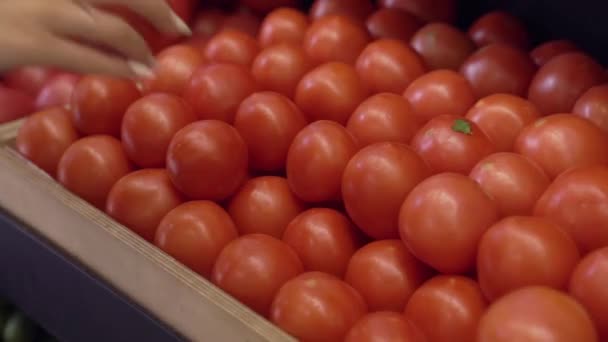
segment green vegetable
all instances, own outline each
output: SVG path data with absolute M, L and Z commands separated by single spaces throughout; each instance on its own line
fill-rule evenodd
M 471 135 L 473 134 L 472 127 L 471 123 L 466 120 L 462 119 L 456 119 L 453 124 L 452 129 L 456 132 L 462 133 L 467 135 Z

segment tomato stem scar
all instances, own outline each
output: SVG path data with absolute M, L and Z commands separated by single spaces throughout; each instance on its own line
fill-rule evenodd
M 456 132 L 462 133 L 468 135 L 472 135 L 473 133 L 471 124 L 466 120 L 462 119 L 456 119 L 452 127 L 452 130 Z

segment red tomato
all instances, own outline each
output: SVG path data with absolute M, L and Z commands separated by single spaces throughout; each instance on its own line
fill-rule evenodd
M 315 0 L 310 10 L 310 15 L 313 20 L 317 20 L 323 17 L 334 15 L 344 15 L 363 22 L 374 10 L 374 6 L 370 0 Z
M 57 166 L 63 154 L 78 138 L 78 134 L 72 124 L 69 112 L 62 108 L 53 108 L 36 113 L 27 118 L 19 129 L 15 144 L 18 152 L 30 161 L 53 177 L 56 177 Z
M 359 105 L 350 118 L 346 127 L 355 138 L 361 147 L 367 146 L 379 142 L 394 142 L 409 143 L 420 127 L 409 103 L 401 96 L 389 93 L 380 93 L 370 97 Z
M 467 59 L 461 67 L 460 71 L 471 84 L 478 98 L 498 93 L 506 93 L 520 96 L 524 96 L 537 69 L 531 59 L 525 51 L 503 43 L 494 43 L 479 49 Z
M 533 286 L 521 289 L 505 296 L 491 305 L 480 321 L 476 341 L 485 342 L 540 341 L 538 340 L 557 342 L 597 342 L 598 338 L 592 322 L 584 308 L 571 297 L 559 291 L 544 287 Z
M 82 77 L 77 84 L 71 100 L 72 114 L 72 119 L 77 129 L 82 133 L 86 135 L 101 134 L 116 136 L 120 136 L 121 126 L 122 120 L 127 108 L 141 96 L 140 92 L 132 81 L 101 75 L 88 75 Z
M 156 93 L 144 97 L 131 105 L 124 116 L 122 123 L 121 138 L 124 150 L 132 161 L 139 166 L 145 168 L 164 167 L 168 148 L 172 138 L 179 130 L 197 119 L 190 106 L 177 96 L 161 93 Z
M 313 62 L 319 64 L 329 62 L 342 62 L 354 64 L 357 58 L 371 39 L 364 25 L 346 16 L 340 15 L 331 15 L 319 19 L 313 22 L 307 30 L 303 41 L 304 49 L 311 58 Z
M 116 182 L 131 171 L 129 162 L 119 140 L 109 136 L 95 135 L 78 140 L 66 149 L 59 162 L 57 169 L 57 177 L 59 182 L 70 191 L 100 209 L 104 210 L 109 192 Z
M 49 108 L 56 106 L 66 106 L 70 104 L 72 95 L 80 76 L 68 73 L 63 73 L 51 78 L 39 91 L 35 101 L 35 105 L 38 110 Z
M 444 173 L 427 179 L 411 191 L 401 208 L 399 218 L 399 228 L 401 238 L 413 254 L 426 263 L 443 273 L 464 273 L 474 268 L 478 242 L 485 231 L 498 220 L 498 213 L 497 206 L 487 194 L 472 180 L 463 175 L 450 173 Z
M 178 131 L 170 143 L 167 155 L 167 169 L 173 182 L 179 190 L 192 199 L 209 200 L 224 200 L 235 193 L 246 177 L 248 161 L 246 144 L 235 128 L 221 121 L 213 120 L 205 120 L 190 124 Z
M 476 98 L 471 87 L 466 79 L 455 71 L 447 70 L 437 70 L 424 75 L 420 77 L 410 84 L 405 91 L 404 96 L 412 106 L 415 114 L 421 122 L 426 122 L 438 116 L 446 114 L 458 116 L 464 116 L 475 102 Z
M 280 93 L 292 99 L 294 98 L 297 86 L 301 79 L 312 69 L 313 65 L 301 46 L 287 43 L 283 43 L 270 46 L 261 51 L 256 58 L 253 63 L 251 71 L 261 90 L 266 90 Z
M 35 111 L 34 99 L 28 94 L 22 91 L 6 87 L 0 85 L 0 124 L 15 120 L 31 114 Z
M 392 312 L 376 312 L 368 314 L 362 318 L 351 328 L 344 341 L 347 342 L 376 342 L 380 341 L 403 342 L 426 342 L 427 340 L 420 330 L 400 314 Z
M 548 62 L 552 58 L 565 53 L 569 52 L 578 51 L 578 47 L 572 42 L 567 40 L 552 40 L 554 41 L 549 41 L 542 44 L 533 49 L 530 53 L 531 57 L 538 66 L 542 66 Z
M 332 121 L 318 121 L 307 126 L 296 136 L 288 152 L 286 168 L 288 181 L 292 190 L 298 197 L 307 202 L 321 202 L 337 200 L 341 198 L 341 188 L 342 176 L 348 162 L 357 151 L 357 145 L 354 139 L 344 127 Z
M 199 12 L 192 26 L 192 31 L 195 36 L 199 36 L 203 38 L 209 38 L 218 32 L 222 26 L 226 16 L 221 10 L 215 9 L 207 9 Z
M 534 104 L 523 98 L 514 95 L 504 94 L 494 94 L 483 98 L 476 103 L 466 114 L 466 118 L 478 125 L 481 130 L 487 135 L 489 139 L 496 147 L 498 151 L 513 151 L 514 143 L 523 128 L 540 118 L 541 114 Z
M 110 192 L 106 204 L 106 213 L 120 223 L 124 225 L 148 241 L 153 241 L 158 225 L 167 213 L 182 203 L 181 196 L 174 187 L 165 169 L 144 169 L 128 174 L 115 183 Z
M 22 91 L 32 96 L 36 96 L 45 84 L 59 73 L 59 71 L 51 68 L 39 66 L 26 66 L 22 67 L 16 68 L 3 74 L 2 78 L 6 85 L 11 88 Z
M 575 104 L 573 111 L 574 114 L 587 119 L 596 125 L 606 133 L 608 133 L 608 84 L 593 87 L 588 90 L 579 98 Z
M 368 91 L 363 84 L 356 71 L 353 67 L 347 64 L 338 62 L 331 62 L 322 65 L 312 70 L 303 77 L 297 86 L 295 96 L 295 102 L 299 107 L 307 116 L 310 121 L 325 120 L 330 120 L 335 121 L 341 124 L 345 124 L 353 112 L 368 95 Z
M 541 166 L 550 178 L 554 178 L 563 172 L 571 168 L 599 164 L 608 164 L 608 136 L 592 123 L 579 117 L 569 114 L 557 114 L 542 118 L 524 128 L 515 143 L 515 151 L 533 160 Z
M 205 277 L 210 277 L 213 266 L 219 254 L 226 245 L 238 237 L 237 229 L 230 217 L 223 208 L 210 201 L 194 201 L 182 204 L 169 212 L 161 221 L 155 234 L 155 243 L 159 248 L 199 274 Z
M 240 234 L 244 235 L 246 234 L 261 233 L 275 237 L 279 239 L 283 237 L 283 233 L 290 222 L 304 210 L 304 205 L 291 191 L 288 183 L 286 179 L 281 177 L 266 176 L 248 180 L 231 200 L 228 209 L 230 215 L 234 221 Z
M 219 32 L 229 29 L 232 30 L 236 30 L 247 34 L 252 37 L 256 37 L 258 33 L 261 22 L 259 17 L 245 9 L 232 14 L 226 16 L 225 20 L 223 21 L 222 26 Z
M 509 44 L 515 47 L 523 49 L 528 49 L 530 45 L 530 38 L 524 24 L 511 14 L 503 11 L 493 11 L 482 16 L 473 23 L 468 32 L 472 40 L 479 46 L 483 46 L 495 43 L 502 43 Z
M 234 125 L 248 146 L 249 156 L 249 166 L 255 170 L 274 171 L 284 170 L 286 164 L 287 152 L 294 138 L 307 124 L 306 118 L 294 103 L 286 97 L 277 93 L 269 92 L 260 92 L 252 95 L 242 102 L 237 112 Z
M 377 143 L 364 148 L 354 155 L 345 168 L 342 180 L 342 196 L 347 212 L 357 226 L 369 236 L 375 239 L 381 239 L 398 238 L 398 219 L 400 207 L 407 196 L 413 188 L 430 175 L 430 171 L 426 163 L 407 145 L 399 143 L 387 142 L 383 143 Z
M 564 291 L 567 287 L 570 275 L 580 258 L 577 246 L 570 236 L 559 226 L 544 218 L 521 216 L 513 216 L 502 220 L 490 227 L 480 241 L 477 258 L 477 276 L 481 287 L 486 297 L 493 301 L 506 294 L 523 287 L 535 285 L 552 287 Z
M 529 100 L 536 104 L 543 114 L 549 114 L 570 112 L 573 108 L 577 100 L 585 91 L 594 86 L 600 84 L 606 80 L 606 74 L 602 66 L 590 57 L 580 52 L 570 52 L 556 56 L 550 60 L 540 68 L 532 80 L 528 93 Z
M 374 93 L 389 92 L 400 94 L 416 79 L 425 73 L 426 69 L 422 60 L 407 44 L 401 41 L 393 39 L 380 39 L 369 44 L 361 53 L 356 62 L 356 69 L 364 85 Z
M 219 287 L 261 315 L 265 316 L 269 315 L 272 302 L 280 288 L 287 282 L 303 272 L 303 266 L 297 255 L 289 246 L 277 239 L 263 234 L 251 234 L 239 238 L 229 243 L 224 248 L 218 256 L 212 272 L 212 281 Z
M 415 33 L 412 37 L 410 43 L 412 47 L 422 58 L 428 68 L 432 70 L 441 69 L 445 69 L 458 70 L 465 61 L 476 49 L 475 45 L 467 35 L 454 26 L 444 23 L 434 22 L 424 26 Z
M 456 14 L 456 0 L 380 0 L 379 3 L 381 7 L 394 8 L 399 8 L 415 15 L 425 21 L 440 21 L 451 22 L 455 20 Z
M 195 47 L 186 45 L 176 45 L 163 50 L 156 58 L 156 62 L 153 77 L 145 82 L 145 92 L 149 93 L 158 92 L 165 92 L 177 95 L 182 94 L 191 77 L 197 69 L 203 65 L 205 61 L 201 53 Z
M 604 227 L 608 226 L 608 213 L 605 209 L 608 205 L 608 167 L 594 167 L 580 168 L 572 170 L 563 174 L 552 183 L 536 204 L 535 215 L 549 218 L 567 230 L 577 243 L 583 253 L 608 246 L 608 232 Z
M 207 42 L 205 50 L 205 59 L 212 63 L 230 63 L 248 66 L 251 64 L 259 52 L 259 48 L 257 40 L 248 34 L 238 30 L 232 29 L 225 29 L 215 35 Z
M 366 26 L 373 39 L 389 38 L 387 39 L 397 39 L 408 42 L 411 38 L 422 25 L 418 18 L 407 12 L 396 8 L 380 8 L 367 18 Z
M 262 47 L 266 47 L 280 43 L 287 43 L 299 45 L 303 42 L 305 33 L 309 25 L 309 19 L 303 12 L 290 8 L 278 8 L 267 15 L 262 23 L 258 37 L 258 41 Z
M 265 13 L 279 7 L 296 6 L 299 1 L 297 0 L 240 0 L 241 5 L 248 7 L 248 8 L 257 12 Z
M 393 311 L 401 313 L 413 293 L 427 278 L 430 274 L 430 270 L 412 255 L 400 240 L 384 240 L 370 243 L 355 253 L 348 264 L 345 280 L 359 292 L 367 302 L 370 311 Z
M 596 328 L 600 336 L 600 340 L 604 341 L 608 336 L 608 289 L 606 286 L 608 279 L 608 246 L 589 254 L 580 262 L 573 272 L 570 283 L 570 292 L 586 309 L 590 314 L 595 322 Z
M 445 341 L 456 342 L 467 342 L 474 341 L 479 321 L 485 311 L 487 303 L 477 283 L 469 278 L 457 276 L 438 276 L 428 281 L 415 291 L 411 297 L 405 309 L 405 317 L 409 320 L 423 332 L 429 342 L 441 342 Z
M 434 173 L 449 172 L 455 172 L 468 174 L 477 163 L 485 157 L 495 152 L 495 147 L 477 125 L 461 117 L 450 115 L 441 115 L 431 120 L 422 127 L 414 137 L 411 145 L 418 154 L 427 162 Z
M 358 248 L 358 243 L 355 228 L 347 217 L 339 212 L 332 209 L 319 208 L 305 211 L 291 221 L 284 232 L 283 240 L 294 249 L 302 261 L 306 271 L 318 271 L 328 273 L 342 278 L 346 270 L 349 260 Z
M 342 341 L 352 326 L 362 317 L 366 314 L 367 310 L 365 303 L 362 298 L 351 286 L 334 276 L 318 272 L 309 272 L 301 275 L 287 282 L 279 291 L 273 302 L 271 310 L 271 320 L 279 327 L 302 342 L 331 342 Z
M 191 104 L 198 116 L 202 119 L 213 119 L 220 120 L 232 123 L 238 107 L 241 102 L 247 97 L 256 91 L 257 87 L 255 80 L 247 68 L 238 65 L 221 63 L 219 64 L 213 64 L 199 68 L 193 75 L 185 88 L 183 96 L 185 100 Z
M 541 168 L 531 160 L 519 154 L 503 152 L 490 155 L 479 162 L 473 169 L 469 175 L 471 179 L 475 180 L 488 195 L 493 198 L 498 207 L 501 216 L 522 215 L 532 215 L 535 204 L 550 184 L 550 180 Z

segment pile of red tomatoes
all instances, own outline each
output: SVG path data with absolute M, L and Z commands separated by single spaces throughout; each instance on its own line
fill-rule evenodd
M 384 0 L 375 5 L 365 0 L 316 0 L 309 13 L 290 7 L 295 1 L 242 1 L 256 11 L 203 9 L 192 20 L 193 38 L 168 43 L 158 54 L 153 78 L 136 81 L 86 74 L 73 83 L 69 96 L 30 116 L 21 127 L 16 144 L 19 152 L 70 190 L 207 279 L 300 341 L 586 342 L 608 340 L 608 86 L 606 69 L 569 40 L 552 41 L 533 47 L 527 31 L 517 19 L 505 12 L 491 12 L 481 17 L 465 32 L 452 25 L 456 10 L 452 0 Z

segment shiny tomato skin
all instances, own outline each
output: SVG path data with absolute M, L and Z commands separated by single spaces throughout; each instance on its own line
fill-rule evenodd
M 536 67 L 529 56 L 525 51 L 504 43 L 494 43 L 481 48 L 471 55 L 461 66 L 460 71 L 471 84 L 478 98 L 498 93 L 506 93 L 520 96 L 524 96 L 528 90 L 530 83 L 535 75 Z
M 314 66 L 304 51 L 301 46 L 289 43 L 280 43 L 265 48 L 258 54 L 253 63 L 251 71 L 261 90 L 272 91 L 285 95 L 291 99 L 295 99 L 296 90 L 297 86 L 300 81 Z
M 131 166 L 119 140 L 110 136 L 100 135 L 95 135 L 79 139 L 64 151 L 57 168 L 57 179 L 65 188 L 101 210 L 105 208 L 107 197 L 111 189 L 116 182 L 131 171 Z
M 415 51 L 422 57 L 427 67 L 431 70 L 444 69 L 448 69 L 457 71 L 464 62 L 476 49 L 475 45 L 467 35 L 454 26 L 445 23 L 437 22 L 432 22 L 422 27 L 411 37 L 410 44 Z
M 345 281 L 355 288 L 363 297 L 368 305 L 370 311 L 391 311 L 401 313 L 413 293 L 430 276 L 430 271 L 427 266 L 418 261 L 407 249 L 401 240 L 382 240 L 373 242 L 359 249 L 352 257 L 349 262 L 345 277 Z
M 19 129 L 16 139 L 15 146 L 18 152 L 30 161 L 53 177 L 55 178 L 58 164 L 63 154 L 79 137 L 77 132 L 70 118 L 70 113 L 65 109 L 57 107 L 35 113 L 26 119 Z
M 11 88 L 22 91 L 32 96 L 36 96 L 45 84 L 59 73 L 59 71 L 55 69 L 41 66 L 24 66 L 13 69 L 7 72 L 2 75 L 2 78 L 6 85 Z
M 472 279 L 460 276 L 453 276 L 443 275 L 432 278 L 415 291 L 407 304 L 404 312 L 405 318 L 420 329 L 426 337 L 428 342 L 440 342 L 444 341 L 463 342 L 474 341 L 475 336 L 479 321 L 487 307 L 487 303 L 477 283 Z
M 434 173 L 449 172 L 454 172 L 468 174 L 475 165 L 482 159 L 496 151 L 495 147 L 476 124 L 460 117 L 451 115 L 442 115 L 432 119 L 423 126 L 414 137 L 411 144 L 412 148 L 426 161 Z M 454 127 L 461 124 L 465 127 L 470 128 L 470 133 L 462 132 Z
M 293 192 L 301 199 L 307 202 L 323 202 L 341 199 L 341 188 L 342 176 L 348 162 L 357 151 L 357 145 L 353 137 L 343 126 L 331 121 L 318 121 L 307 126 L 297 134 L 288 152 L 286 167 L 288 181 Z
M 545 287 L 533 286 L 515 291 L 503 297 L 491 305 L 480 321 L 476 341 L 485 342 L 537 341 L 541 339 L 545 341 L 566 342 L 576 341 L 581 342 L 598 342 L 598 337 L 590 317 L 583 307 L 571 297 L 562 292 Z
M 499 213 L 503 217 L 517 215 L 530 215 L 533 213 L 535 204 L 549 186 L 551 182 L 543 170 L 533 161 L 521 155 L 507 152 L 503 152 L 490 155 L 483 159 L 474 167 L 469 176 L 471 179 L 475 180 L 488 195 L 493 198 L 499 209 Z
M 542 44 L 533 49 L 530 54 L 535 63 L 540 67 L 547 63 L 552 58 L 565 53 L 576 51 L 578 51 L 578 47 L 572 42 L 568 40 L 552 40 L 554 41 L 549 41 Z
M 189 124 L 176 133 L 169 146 L 166 165 L 172 180 L 178 189 L 188 197 L 192 199 L 221 201 L 229 197 L 235 193 L 246 177 L 248 169 L 248 157 L 247 146 L 243 139 L 235 128 L 221 121 L 215 120 L 204 120 Z
M 209 278 L 214 264 L 219 254 L 226 245 L 239 236 L 234 223 L 223 208 L 211 201 L 193 201 L 181 204 L 169 212 L 161 221 L 156 231 L 154 243 L 159 248 L 205 278 Z
M 250 66 L 259 51 L 259 46 L 257 40 L 248 34 L 238 30 L 232 29 L 225 29 L 211 37 L 207 44 L 204 53 L 205 59 L 211 63 L 231 63 L 246 66 Z
M 182 197 L 174 187 L 165 169 L 143 169 L 128 174 L 115 183 L 110 192 L 106 204 L 106 213 L 110 216 L 148 241 L 152 242 L 158 226 L 165 215 L 170 211 L 182 203 Z
M 292 220 L 287 226 L 283 235 L 283 241 L 292 247 L 301 259 L 306 271 L 317 271 L 327 273 L 342 278 L 346 270 L 349 260 L 358 248 L 358 240 L 354 226 L 346 216 L 336 210 L 325 208 L 314 208 L 303 212 Z
M 394 312 L 374 312 L 366 315 L 362 318 L 351 328 L 344 341 L 347 342 L 375 342 L 380 341 L 403 342 L 426 342 L 426 338 L 419 329 L 406 319 L 402 314 Z
M 398 219 L 400 207 L 411 190 L 431 174 L 429 168 L 422 158 L 407 145 L 399 143 L 386 142 L 371 145 L 362 149 L 354 155 L 345 168 L 342 178 L 342 196 L 347 212 L 357 226 L 367 235 L 375 239 L 386 239 L 399 238 Z
M 280 288 L 287 282 L 303 272 L 303 266 L 297 255 L 288 245 L 277 239 L 263 234 L 249 234 L 241 237 L 227 244 L 218 256 L 211 275 L 213 283 L 264 317 L 269 315 L 272 302 Z
M 394 39 L 379 39 L 368 44 L 356 60 L 356 69 L 364 85 L 373 93 L 392 92 L 390 93 L 402 94 L 405 89 L 416 79 L 424 74 L 426 70 L 425 66 L 421 58 L 404 42 Z
M 592 87 L 600 84 L 606 80 L 606 74 L 602 66 L 592 58 L 580 52 L 569 52 L 557 56 L 551 59 L 540 68 L 532 80 L 528 92 L 528 99 L 536 105 L 542 113 L 546 115 L 550 114 L 571 112 L 578 98 L 586 91 Z
M 169 93 L 176 95 L 181 95 L 194 72 L 206 62 L 201 52 L 192 46 L 182 44 L 172 46 L 162 51 L 157 55 L 152 77 L 144 82 L 144 93 L 162 92 Z
M 604 84 L 604 85 L 595 86 L 587 90 L 576 102 L 572 112 L 576 115 L 585 118 L 592 122 L 606 133 L 608 133 L 608 85 Z
M 292 8 L 281 7 L 268 14 L 262 22 L 258 36 L 259 45 L 264 48 L 275 44 L 286 43 L 299 45 L 303 42 L 305 33 L 309 25 L 309 20 L 305 13 Z
M 366 26 L 373 39 L 381 39 L 385 38 L 390 39 L 397 39 L 405 42 L 409 42 L 411 38 L 422 25 L 419 19 L 407 12 L 400 9 L 392 8 L 380 8 L 367 18 L 366 22 Z
M 584 257 L 574 270 L 570 281 L 569 292 L 575 298 L 584 306 L 595 322 L 596 328 L 602 341 L 608 338 L 608 292 L 605 285 L 608 278 L 608 246 L 590 253 Z
M 194 107 L 193 108 L 200 119 L 214 119 L 232 123 L 238 107 L 243 100 L 257 90 L 256 82 L 248 69 L 240 65 L 221 63 L 217 63 L 201 67 L 193 74 L 183 93 L 183 98 Z
M 272 322 L 282 329 L 302 342 L 329 342 L 342 341 L 352 326 L 367 313 L 367 308 L 363 299 L 351 286 L 334 276 L 319 272 L 307 272 L 289 281 L 280 289 L 273 302 L 270 317 Z
M 35 100 L 35 107 L 40 110 L 57 106 L 69 106 L 70 104 L 72 95 L 80 76 L 78 75 L 67 73 L 62 74 L 58 74 L 45 83 L 38 93 Z
M 444 173 L 426 179 L 411 191 L 401 208 L 399 216 L 399 228 L 401 238 L 412 253 L 419 259 L 443 273 L 452 274 L 464 273 L 472 270 L 475 264 L 478 243 L 485 231 L 499 219 L 497 206 L 489 196 L 472 180 L 463 175 L 451 173 Z
M 330 62 L 342 62 L 350 64 L 354 64 L 357 58 L 371 39 L 364 25 L 344 15 L 329 15 L 321 18 L 313 22 L 309 27 L 305 34 L 303 45 L 305 51 L 314 63 L 319 64 Z
M 353 66 L 339 62 L 330 62 L 319 66 L 313 69 L 304 76 L 297 85 L 295 96 L 295 102 L 302 111 L 303 111 L 310 121 L 325 120 L 331 120 L 344 125 L 358 105 L 366 99 L 369 93 L 362 80 Z
M 399 8 L 409 12 L 423 20 L 429 22 L 433 21 L 448 22 L 455 21 L 457 8 L 455 0 L 380 0 L 379 3 L 380 7 Z
M 521 131 L 527 126 L 541 117 L 540 112 L 533 103 L 523 98 L 514 95 L 506 94 L 494 94 L 485 97 L 476 102 L 473 106 L 466 114 L 466 118 L 477 124 L 499 151 L 504 152 L 513 151 L 514 143 Z
M 306 117 L 293 102 L 281 94 L 270 92 L 259 92 L 253 94 L 244 100 L 239 107 L 235 119 L 234 126 L 243 138 L 248 147 L 249 165 L 253 170 L 274 171 L 279 171 L 285 168 L 288 149 L 296 135 L 307 125 Z
M 9 122 L 26 116 L 33 113 L 35 110 L 35 99 L 28 94 L 20 90 L 10 88 L 0 85 L 0 124 Z
M 374 8 L 372 1 L 368 0 L 315 0 L 310 10 L 310 17 L 314 20 L 318 20 L 324 17 L 334 15 L 341 15 L 348 16 L 354 20 L 363 21 L 373 12 Z
M 412 106 L 415 114 L 421 122 L 426 122 L 438 116 L 447 114 L 458 116 L 464 116 L 473 105 L 476 100 L 473 90 L 467 80 L 461 75 L 454 71 L 448 70 L 437 70 L 426 74 L 418 78 L 410 84 L 404 92 L 404 96 Z
M 399 95 L 388 93 L 381 93 L 372 96 L 363 101 L 356 109 L 349 119 L 346 127 L 358 142 L 360 147 L 364 147 L 375 143 L 384 142 L 399 142 L 408 144 L 421 126 L 413 112 L 411 106 L 406 99 Z
M 608 232 L 604 228 L 608 222 L 608 214 L 604 208 L 608 205 L 608 168 L 604 166 L 594 166 L 574 169 L 566 172 L 558 177 L 549 187 L 537 202 L 534 215 L 549 218 L 565 229 L 574 238 L 583 254 L 608 245 Z
M 512 291 L 528 286 L 545 286 L 566 291 L 570 275 L 580 259 L 580 254 L 577 246 L 573 239 L 558 225 L 545 218 L 526 216 L 511 216 L 498 222 L 488 229 L 480 241 L 477 258 L 477 278 L 487 299 L 493 301 Z
M 593 165 L 608 165 L 608 136 L 591 122 L 571 114 L 557 114 L 544 117 L 527 126 L 520 134 L 515 142 L 515 151 L 531 159 L 544 169 L 548 176 L 553 179 L 563 172 L 572 168 Z
M 185 126 L 198 120 L 190 106 L 180 98 L 174 95 L 163 93 L 155 93 L 146 96 L 136 101 L 127 109 L 122 122 L 121 137 L 123 148 L 131 160 L 140 167 L 147 168 L 164 167 L 169 144 L 176 133 Z
M 105 135 L 120 136 L 121 125 L 123 117 L 128 107 L 134 102 L 140 98 L 141 94 L 133 81 L 100 75 L 88 75 L 81 78 L 75 88 L 71 98 L 72 119 L 77 129 L 84 135 L 104 134 Z
M 285 178 L 272 176 L 266 176 L 249 179 L 231 199 L 228 207 L 228 211 L 241 235 L 261 233 L 281 239 L 285 230 L 290 222 L 302 212 L 306 209 L 303 204 L 291 191 L 288 183 Z
M 525 50 L 529 48 L 530 44 L 530 37 L 523 23 L 510 13 L 502 11 L 492 11 L 482 16 L 475 21 L 469 29 L 468 33 L 472 40 L 479 46 L 483 46 L 494 43 L 505 43 Z

